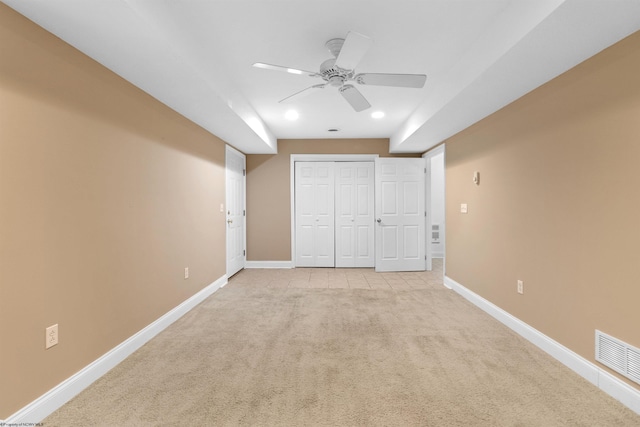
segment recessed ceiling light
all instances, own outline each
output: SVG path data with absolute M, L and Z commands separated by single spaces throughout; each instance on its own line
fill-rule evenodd
M 285 114 L 285 118 L 292 121 L 297 120 L 299 117 L 299 115 L 297 111 L 293 110 L 288 110 Z
M 383 118 L 385 115 L 385 113 L 381 111 L 376 111 L 371 114 L 371 117 L 377 119 Z

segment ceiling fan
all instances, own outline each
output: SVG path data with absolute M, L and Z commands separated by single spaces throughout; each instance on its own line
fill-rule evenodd
M 354 82 L 361 85 L 369 85 L 414 88 L 423 88 L 427 75 L 418 74 L 355 73 L 355 68 L 373 43 L 371 38 L 350 30 L 345 39 L 335 38 L 327 41 L 325 45 L 334 57 L 323 62 L 320 66 L 319 72 L 313 72 L 287 67 L 257 62 L 252 65 L 258 68 L 287 72 L 293 74 L 322 78 L 326 82 L 311 86 L 293 94 L 279 101 L 280 103 L 292 101 L 330 86 L 337 87 L 340 93 L 357 113 L 372 107 L 356 87 L 348 82 Z

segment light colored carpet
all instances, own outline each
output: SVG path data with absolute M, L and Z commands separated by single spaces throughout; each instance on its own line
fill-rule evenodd
M 638 416 L 451 291 L 437 284 L 419 289 L 279 289 L 241 281 L 221 289 L 43 422 L 45 426 L 232 426 L 241 425 L 286 426 L 640 426 Z

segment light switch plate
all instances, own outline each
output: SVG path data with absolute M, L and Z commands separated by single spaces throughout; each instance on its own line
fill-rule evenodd
M 466 203 L 462 203 L 460 206 L 460 212 L 465 214 L 468 213 L 468 207 Z

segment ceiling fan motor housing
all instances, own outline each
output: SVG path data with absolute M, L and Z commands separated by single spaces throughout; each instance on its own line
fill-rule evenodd
M 335 58 L 337 58 L 340 52 L 345 41 L 345 39 L 341 38 L 335 38 L 328 40 L 325 44 L 325 46 Z
M 321 64 L 320 69 L 320 74 L 324 80 L 328 82 L 331 86 L 340 86 L 347 80 L 353 77 L 353 70 L 344 70 L 339 67 L 335 66 L 336 59 L 332 58 L 325 61 Z

